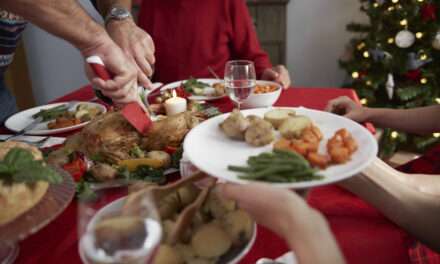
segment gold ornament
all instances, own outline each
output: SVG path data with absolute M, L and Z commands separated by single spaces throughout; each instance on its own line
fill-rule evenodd
M 358 44 L 357 47 L 358 50 L 362 50 L 366 45 L 365 42 L 362 42 Z
M 392 0 L 392 4 L 393 3 L 395 4 L 399 2 L 399 0 Z
M 400 134 L 396 131 L 392 131 L 394 132 L 391 132 L 391 138 L 396 139 L 399 135 Z
M 365 98 L 364 98 L 360 100 L 360 102 L 362 105 L 366 105 L 368 102 L 369 101 Z
M 426 84 L 428 82 L 427 78 L 422 78 L 420 81 L 421 84 Z
M 367 82 L 366 80 L 366 85 L 371 86 L 372 86 L 372 82 L 373 81 L 369 80 Z
M 400 21 L 400 25 L 403 26 L 409 25 L 408 24 L 408 23 L 407 19 L 404 19 Z
M 420 56 L 420 60 L 422 60 L 423 61 L 428 59 L 428 56 L 425 54 L 421 54 Z
M 387 42 L 390 44 L 393 44 L 394 42 L 394 38 L 388 38 Z
M 379 7 L 379 3 L 375 2 L 373 5 L 374 9 L 375 8 Z
M 421 32 L 417 32 L 415 35 L 417 39 L 421 39 L 423 37 L 423 33 Z
M 363 53 L 363 57 L 365 58 L 369 58 L 370 56 L 370 55 L 368 51 L 364 51 Z
M 440 138 L 440 133 L 433 133 L 433 136 L 436 138 Z

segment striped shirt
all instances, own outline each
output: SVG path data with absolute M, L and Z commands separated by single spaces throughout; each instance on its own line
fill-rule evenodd
M 0 9 L 0 78 L 3 78 L 3 75 L 9 65 L 12 63 L 15 51 L 19 40 L 20 40 L 22 33 L 26 26 L 27 22 L 22 18 L 7 11 Z

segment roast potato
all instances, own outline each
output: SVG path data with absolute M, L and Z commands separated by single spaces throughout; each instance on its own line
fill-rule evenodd
M 175 248 L 169 245 L 165 244 L 161 244 L 158 249 L 153 262 L 155 264 L 183 264 L 184 260 L 179 251 Z
M 191 240 L 191 244 L 196 254 L 201 257 L 213 258 L 218 257 L 226 253 L 230 249 L 232 242 L 230 238 L 226 232 L 221 228 L 221 226 L 215 223 L 210 223 L 202 226 L 195 232 Z
M 90 168 L 90 172 L 93 176 L 93 177 L 99 181 L 103 181 L 102 182 L 111 180 L 116 178 L 117 174 L 117 170 L 111 166 L 107 164 L 103 163 L 97 163 Z
M 260 118 L 255 118 L 251 122 L 245 133 L 245 141 L 249 144 L 255 146 L 263 146 L 271 143 L 274 139 L 273 127 L 270 123 Z
M 151 151 L 146 154 L 147 159 L 148 158 L 149 158 L 157 160 L 162 165 L 159 167 L 164 168 L 168 167 L 171 163 L 171 157 L 167 152 L 163 151 Z
M 244 138 L 244 134 L 249 125 L 249 121 L 242 114 L 239 110 L 235 109 L 234 109 L 232 113 L 219 125 L 220 129 L 230 138 L 232 139 L 243 140 Z
M 272 124 L 274 128 L 278 129 L 281 125 L 287 118 L 295 116 L 295 111 L 290 109 L 275 109 L 265 113 L 264 118 L 264 119 Z
M 284 138 L 291 139 L 297 138 L 301 136 L 302 131 L 306 128 L 311 126 L 312 122 L 308 117 L 304 116 L 296 116 L 294 117 L 290 117 L 285 120 L 281 125 L 279 128 L 279 130 L 281 134 Z
M 239 246 L 244 244 L 249 241 L 252 235 L 253 227 L 253 222 L 251 218 L 247 213 L 242 210 L 237 210 L 228 213 L 222 220 L 224 229 L 228 234 L 232 240 L 233 244 Z

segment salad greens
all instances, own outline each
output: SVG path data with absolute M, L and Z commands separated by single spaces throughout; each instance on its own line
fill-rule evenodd
M 43 109 L 41 110 L 37 113 L 32 116 L 35 119 L 41 117 L 43 121 L 47 121 L 55 119 L 62 116 L 68 112 L 68 108 L 66 104 L 64 104 L 48 109 Z
M 203 89 L 204 89 L 211 86 L 210 85 L 206 83 L 201 82 L 196 79 L 192 77 L 183 83 L 184 90 L 189 93 L 196 94 L 203 94 Z
M 46 166 L 43 162 L 39 160 L 35 160 L 31 152 L 27 150 L 20 148 L 12 148 L 6 155 L 2 161 L 0 161 L 0 179 L 6 182 L 10 182 L 31 183 L 39 181 L 46 181 L 50 183 L 61 183 L 63 180 L 61 176 L 56 171 L 51 168 Z

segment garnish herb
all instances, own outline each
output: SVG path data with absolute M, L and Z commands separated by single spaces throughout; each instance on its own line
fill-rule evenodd
M 6 155 L 2 161 L 0 161 L 0 179 L 7 181 L 25 183 L 31 183 L 39 181 L 46 181 L 50 183 L 61 183 L 63 180 L 61 176 L 56 171 L 49 167 L 45 166 L 44 161 L 35 160 L 33 156 L 30 151 L 20 148 L 12 148 Z
M 189 93 L 193 93 L 194 92 L 194 88 L 199 89 L 203 89 L 210 86 L 209 84 L 201 82 L 196 79 L 192 77 L 187 80 L 187 81 L 183 83 L 184 90 Z
M 68 112 L 68 108 L 67 105 L 61 105 L 48 109 L 44 109 L 40 110 L 40 111 L 32 116 L 35 119 L 39 117 L 42 117 L 43 121 L 47 121 L 55 119 L 62 116 Z

